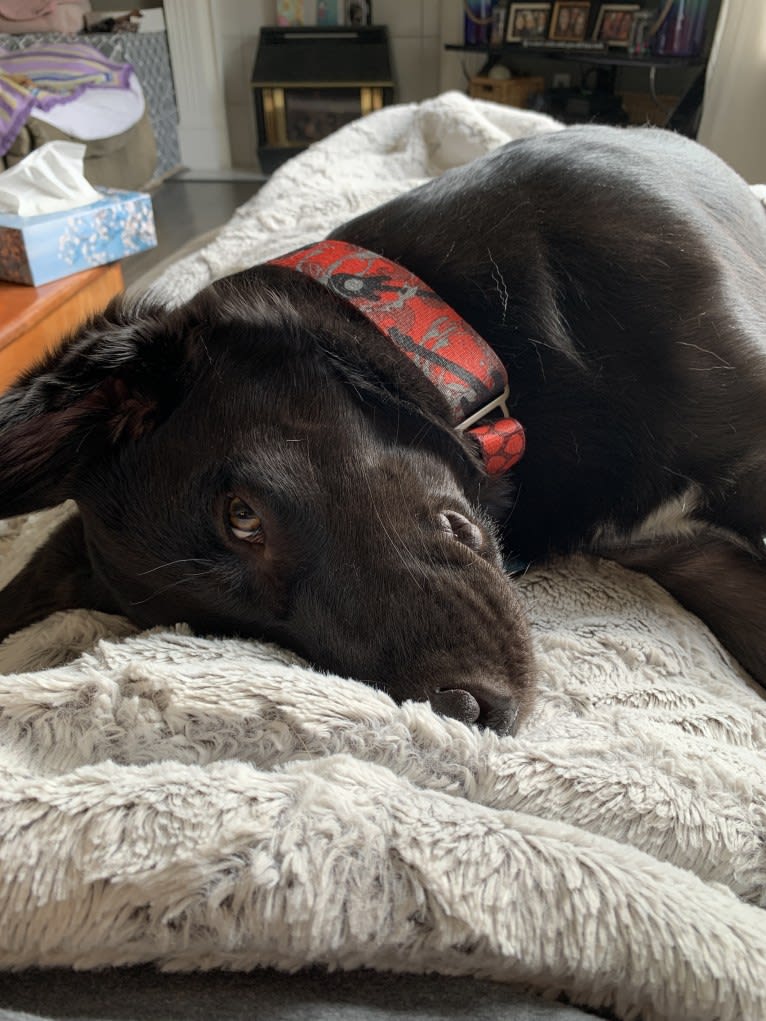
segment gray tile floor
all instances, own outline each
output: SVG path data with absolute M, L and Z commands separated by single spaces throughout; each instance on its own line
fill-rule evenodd
M 488 981 L 432 975 L 392 975 L 363 970 L 327 973 L 318 968 L 287 975 L 265 968 L 246 973 L 211 972 L 180 974 L 160 974 L 149 966 L 91 972 L 73 972 L 62 969 L 0 974 L 0 1021 L 586 1021 L 594 1016 L 564 1005 L 521 994 L 512 987 Z
M 152 195 L 155 223 L 158 241 L 157 247 L 125 259 L 122 264 L 127 287 L 193 239 L 227 222 L 237 207 L 243 204 L 260 188 L 262 180 L 185 180 L 181 178 L 172 178 L 161 185 Z

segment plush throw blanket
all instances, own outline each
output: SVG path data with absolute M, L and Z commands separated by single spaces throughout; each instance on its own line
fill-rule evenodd
M 0 967 L 65 964 L 82 968 L 150 961 L 169 969 L 326 966 L 484 976 L 644 1021 L 763 1021 L 766 1008 L 766 704 L 708 631 L 651 581 L 605 562 L 582 558 L 531 571 L 520 583 L 534 626 L 540 669 L 540 702 L 517 738 L 502 738 L 436 716 L 426 704 L 396 704 L 361 683 L 316 673 L 280 649 L 252 642 L 193 637 L 184 626 L 136 635 L 122 619 L 81 611 L 59 614 L 6 640 L 0 656 Z M 558 128 L 547 119 L 450 94 L 422 104 L 390 108 L 351 125 L 284 166 L 208 247 L 167 272 L 154 291 L 169 301 L 185 297 L 213 278 L 321 236 L 346 217 L 514 137 Z M 11 575 L 67 507 L 0 525 L 1 583 Z

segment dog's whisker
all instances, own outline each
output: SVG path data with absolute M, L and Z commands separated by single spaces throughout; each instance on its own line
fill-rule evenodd
M 500 268 L 492 255 L 491 251 L 488 246 L 487 250 L 489 258 L 493 266 L 492 279 L 495 284 L 497 292 L 502 308 L 502 323 L 505 324 L 507 317 L 508 308 L 510 297 L 507 282 Z
M 151 593 L 142 600 L 135 601 L 131 601 L 129 605 L 134 606 L 141 606 L 171 589 L 183 584 L 212 573 L 215 568 L 210 568 L 209 570 L 195 573 L 196 574 L 187 575 L 170 583 L 162 588 Z
M 694 349 L 709 355 L 720 363 L 718 367 L 732 370 L 736 369 L 733 365 L 716 352 L 695 343 L 683 341 L 678 341 L 678 345 Z M 694 370 L 705 370 L 706 367 L 700 366 L 698 367 L 690 367 Z
M 208 558 L 199 558 L 192 557 L 188 558 L 183 558 L 160 564 L 152 568 L 145 571 L 139 572 L 137 576 L 142 577 L 162 569 L 182 563 L 194 562 L 202 564 L 212 564 L 212 561 Z

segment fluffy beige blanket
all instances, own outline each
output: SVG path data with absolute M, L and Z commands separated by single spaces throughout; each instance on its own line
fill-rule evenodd
M 484 976 L 613 1011 L 618 1018 L 760 1021 L 766 1016 L 766 705 L 706 629 L 649 580 L 600 561 L 576 559 L 531 572 L 520 583 L 533 622 L 540 664 L 540 702 L 519 737 L 503 739 L 437 716 L 424 704 L 397 705 L 363 684 L 313 672 L 279 649 L 252 642 L 192 637 L 184 626 L 137 635 L 121 619 L 77 611 L 58 615 L 5 641 L 0 657 L 0 967 L 64 964 L 82 967 L 152 961 L 165 968 L 296 968 L 306 964 Z M 557 128 L 544 119 L 450 94 L 417 106 L 391 108 L 350 126 L 285 166 L 236 216 L 214 243 L 164 275 L 156 292 L 175 301 L 217 276 L 319 236 L 349 215 L 520 134 Z M 1 584 L 67 508 L 0 525 Z

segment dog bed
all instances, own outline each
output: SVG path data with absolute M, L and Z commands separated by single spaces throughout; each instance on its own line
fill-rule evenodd
M 530 570 L 519 584 L 533 624 L 540 672 L 539 702 L 518 737 L 501 738 L 435 715 L 426 704 L 395 705 L 389 697 L 358 682 L 317 673 L 281 649 L 254 642 L 192 636 L 184 625 L 138 634 L 121 618 L 79 611 L 57 614 L 5 640 L 0 656 L 0 968 L 64 965 L 83 969 L 150 962 L 169 970 L 328 967 L 488 978 L 583 1006 L 646 1021 L 760 1021 L 766 1014 L 766 702 L 706 628 L 649 579 L 596 559 L 575 558 Z M 319 237 L 346 218 L 514 137 L 561 128 L 546 118 L 450 93 L 421 104 L 392 107 L 353 123 L 283 166 L 207 247 L 166 271 L 151 288 L 156 298 L 179 302 L 213 279 Z M 0 585 L 8 580 L 68 506 L 0 524 Z

